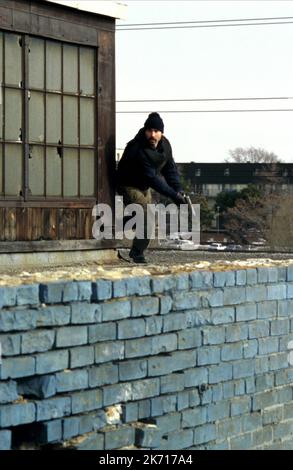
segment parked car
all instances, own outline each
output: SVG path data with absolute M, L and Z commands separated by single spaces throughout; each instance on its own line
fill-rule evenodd
M 221 243 L 214 242 L 212 243 L 208 246 L 208 250 L 215 251 L 222 251 L 226 250 L 226 245 L 221 244 Z
M 231 251 L 235 251 L 244 249 L 245 248 L 241 245 L 237 244 L 228 244 L 226 247 L 227 250 Z

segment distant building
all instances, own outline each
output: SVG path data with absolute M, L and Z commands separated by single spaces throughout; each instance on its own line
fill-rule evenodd
M 195 193 L 204 195 L 208 200 L 212 204 L 219 193 L 223 191 L 239 191 L 251 184 L 269 191 L 280 187 L 285 192 L 293 193 L 293 163 L 287 163 L 266 164 L 260 163 L 200 163 L 192 162 L 190 163 L 177 163 L 178 168 L 181 176 L 186 182 L 190 186 L 190 190 Z

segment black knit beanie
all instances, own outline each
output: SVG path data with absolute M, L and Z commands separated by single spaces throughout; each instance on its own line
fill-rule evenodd
M 162 119 L 158 113 L 154 112 L 150 113 L 147 119 L 144 124 L 144 128 L 147 129 L 156 129 L 162 132 L 163 134 L 164 130 L 164 124 Z

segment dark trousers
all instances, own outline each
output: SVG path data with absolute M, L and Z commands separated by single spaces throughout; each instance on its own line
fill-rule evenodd
M 150 189 L 144 191 L 133 187 L 126 186 L 122 187 L 119 187 L 118 191 L 121 196 L 123 196 L 123 201 L 124 205 L 135 204 L 139 204 L 143 208 L 144 216 L 144 238 L 138 238 L 134 237 L 132 247 L 132 251 L 137 255 L 142 255 L 147 248 L 150 242 L 150 240 L 147 235 L 147 205 L 151 204 L 152 200 L 151 193 Z

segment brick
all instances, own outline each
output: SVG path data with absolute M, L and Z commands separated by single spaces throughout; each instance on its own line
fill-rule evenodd
M 246 301 L 246 291 L 245 287 L 225 287 L 224 289 L 223 300 L 223 304 L 227 306 L 230 305 L 236 305 L 242 303 Z
M 261 446 L 263 447 L 265 443 L 269 443 L 272 441 L 273 433 L 272 427 L 267 425 L 262 429 L 253 432 L 252 438 L 253 442 L 253 446 Z
M 278 281 L 286 281 L 287 279 L 287 268 L 285 267 L 277 267 L 278 275 Z
M 86 365 L 90 365 L 94 363 L 95 352 L 93 346 L 85 346 L 83 347 L 79 347 L 73 348 L 69 350 L 70 356 L 70 368 L 72 368 L 81 367 Z
M 234 392 L 235 396 L 240 396 L 245 394 L 246 393 L 245 386 L 245 380 L 239 379 L 241 380 L 235 380 L 234 383 Z
M 2 405 L 0 407 L 0 426 L 4 428 L 12 426 L 16 426 L 33 422 L 35 421 L 35 405 L 32 403 L 22 403 L 24 404 Z
M 195 327 L 210 324 L 212 323 L 211 318 L 211 311 L 208 309 L 199 310 L 197 309 L 193 309 L 191 310 L 187 310 L 185 313 L 187 317 L 188 326 L 191 327 Z
M 200 404 L 202 406 L 207 404 L 212 403 L 212 397 L 213 393 L 212 392 L 212 388 L 209 388 L 205 385 L 207 384 L 202 384 L 202 385 L 199 390 Z
M 132 383 L 132 399 L 135 400 L 139 400 L 148 398 L 153 397 L 159 395 L 160 391 L 160 382 L 158 378 L 154 378 L 156 379 L 146 379 L 137 381 Z
M 220 343 L 228 342 L 227 343 L 233 342 L 237 342 L 241 340 L 244 340 L 248 338 L 248 325 L 246 324 L 230 324 L 232 325 L 228 325 L 224 330 L 223 328 L 224 334 L 226 331 L 226 334 L 224 338 Z
M 128 404 L 124 404 L 122 410 L 122 418 L 124 423 L 135 422 L 139 421 L 138 420 L 138 403 L 126 403 Z
M 257 315 L 257 308 L 256 304 L 249 303 L 251 304 L 248 304 L 236 306 L 236 321 L 238 322 L 252 320 L 256 319 Z
M 17 384 L 15 381 L 9 380 L 11 381 L 4 382 L 0 382 L 0 404 L 4 404 L 13 402 L 14 400 L 18 399 Z
M 91 367 L 88 372 L 89 376 L 89 387 L 96 387 L 104 385 L 113 384 L 118 382 L 118 365 L 110 363 L 108 364 L 104 364 L 97 367 Z
M 275 301 L 265 301 L 267 302 L 262 302 L 258 303 L 257 308 L 257 318 L 260 319 L 275 318 L 277 314 L 277 302 Z
M 268 285 L 267 288 L 267 299 L 270 300 L 279 300 L 286 299 L 287 297 L 287 288 L 286 284 L 278 284 L 274 285 Z
M 272 354 L 269 358 L 269 369 L 272 370 L 284 369 L 288 367 L 288 357 L 287 353 L 275 353 L 277 354 Z
M 194 389 L 189 391 L 189 406 L 192 407 L 197 407 L 200 403 L 200 398 L 199 391 L 196 389 Z
M 85 391 L 74 393 L 72 396 L 72 414 L 82 413 L 84 412 L 98 409 L 102 407 L 102 392 L 99 388 L 94 390 Z
M 77 302 L 71 305 L 71 324 L 79 324 L 90 323 L 101 322 L 102 318 L 102 307 L 98 304 L 93 304 L 82 302 Z
M 228 364 L 220 364 L 222 365 L 217 365 L 209 367 L 209 383 L 214 384 L 212 383 L 217 383 L 226 381 L 232 379 L 232 365 Z
M 176 280 L 174 276 L 158 276 L 151 279 L 152 291 L 152 292 L 157 293 L 162 293 L 166 291 L 172 290 L 176 288 Z
M 45 376 L 35 377 L 29 378 L 18 381 L 18 391 L 21 395 L 28 396 L 33 396 L 41 399 L 50 397 L 56 395 L 56 379 L 54 375 L 43 375 Z
M 161 377 L 160 381 L 161 387 L 161 393 L 163 394 L 167 393 L 171 393 L 184 390 L 184 374 L 177 373 L 172 373 L 172 374 Z
M 33 284 L 31 285 L 25 285 L 17 286 L 16 289 L 16 305 L 38 305 L 39 303 L 39 285 L 37 284 Z
M 195 445 L 204 443 L 212 441 L 217 438 L 216 437 L 217 433 L 216 432 L 216 426 L 212 424 L 206 424 L 204 425 L 195 427 L 194 432 L 194 443 Z
M 7 307 L 15 306 L 16 304 L 16 287 L 0 286 L 0 308 Z
M 289 333 L 289 326 L 290 328 L 289 320 L 285 319 L 280 319 L 276 320 L 272 320 L 271 323 L 271 334 L 272 336 L 279 335 L 285 335 Z
M 196 292 L 175 292 L 173 298 L 173 309 L 176 310 L 184 310 L 194 308 L 199 308 L 201 303 L 200 295 Z
M 195 367 L 196 365 L 197 356 L 197 352 L 196 350 L 192 350 L 186 351 L 182 350 L 184 351 L 176 351 L 171 353 L 171 357 L 173 362 L 173 371 L 182 371 L 191 367 Z
M 124 446 L 129 446 L 134 444 L 135 440 L 135 429 L 132 427 L 128 426 L 124 426 L 119 429 L 114 430 L 105 432 L 105 449 L 108 450 L 114 449 L 118 449 Z
M 151 416 L 154 417 L 174 412 L 176 411 L 177 400 L 177 396 L 175 395 L 167 395 L 165 396 L 160 396 L 152 399 L 151 402 Z
M 277 283 L 279 279 L 279 272 L 277 267 L 270 267 L 268 270 L 268 282 L 273 283 Z M 284 280 L 286 280 L 285 278 Z
M 202 368 L 197 368 L 186 370 L 184 370 L 184 377 L 185 387 L 194 387 L 198 386 L 202 384 L 206 384 L 208 381 L 208 372 L 207 368 L 201 367 Z
M 131 358 L 143 356 L 147 356 L 154 353 L 152 352 L 153 342 L 153 338 L 151 337 L 144 337 L 146 338 L 135 339 L 126 341 L 125 344 L 125 358 Z M 174 349 L 176 349 L 177 345 L 177 336 L 176 338 L 176 345 Z M 157 337 L 160 338 L 160 336 Z
M 19 355 L 20 353 L 21 336 L 19 334 L 9 335 L 2 335 L 2 333 L 0 337 L 0 341 L 2 352 L 2 356 L 10 356 Z
M 261 285 L 257 286 L 249 287 L 246 287 L 246 294 L 247 302 L 255 302 L 266 301 L 267 299 L 267 291 L 265 286 Z
M 250 397 L 236 397 L 238 398 L 234 398 L 231 402 L 231 416 L 242 415 L 243 415 L 250 412 L 251 402 L 251 401 Z
M 145 319 L 146 333 L 147 337 L 149 335 L 157 335 L 161 333 L 162 333 L 163 327 L 163 318 L 156 316 L 152 316 L 154 317 L 149 317 Z
M 249 337 L 250 339 L 264 337 L 268 337 L 269 335 L 269 326 L 270 326 L 268 321 L 260 320 L 254 322 L 249 325 Z
M 92 296 L 92 285 L 91 281 L 79 281 L 77 282 L 78 294 L 78 300 L 81 301 L 90 301 Z
M 231 344 L 225 345 L 222 348 L 221 353 L 221 357 L 222 361 L 231 361 L 239 359 L 241 359 L 243 354 L 243 348 L 242 343 L 235 343 Z
M 218 364 L 220 361 L 220 348 L 216 346 L 210 346 L 206 347 L 202 347 L 198 350 L 197 355 L 198 356 L 197 363 L 200 366 L 210 364 Z
M 289 265 L 287 268 L 287 281 L 293 281 L 293 265 Z
M 37 415 L 36 420 L 38 421 L 49 420 L 58 418 L 69 415 L 71 412 L 71 399 L 68 397 L 52 398 L 38 402 L 36 404 Z
M 182 428 L 193 428 L 202 424 L 205 424 L 207 420 L 207 407 L 197 407 L 199 408 L 190 409 L 183 411 L 182 416 Z
M 240 434 L 241 430 L 241 418 L 239 417 L 231 417 L 231 418 L 223 420 L 221 420 L 218 424 L 218 436 L 234 436 Z
M 142 297 L 140 298 L 134 298 L 132 301 L 132 316 L 136 317 L 139 316 L 147 316 L 154 315 L 159 313 L 159 299 L 156 297 Z
M 235 379 L 252 376 L 255 372 L 255 364 L 253 360 L 249 359 L 245 360 L 239 361 L 233 363 L 233 378 Z
M 234 382 L 225 382 L 227 383 L 223 383 L 223 397 L 224 399 L 233 397 L 234 395 Z
M 0 430 L 0 450 L 10 450 L 11 448 L 11 435 L 12 435 L 11 431 L 7 430 Z
M 2 332 L 24 330 L 28 330 L 36 328 L 36 310 L 14 310 L 6 311 L 2 310 L 0 313 L 0 331 Z
M 263 267 L 261 268 L 257 268 L 258 278 L 258 283 L 267 283 L 268 281 L 268 269 L 267 267 Z
M 127 296 L 140 295 L 140 296 L 149 295 L 151 294 L 151 280 L 149 276 L 140 276 L 138 277 L 134 277 L 126 279 L 126 282 Z
M 126 279 L 118 279 L 120 280 L 116 280 L 112 281 L 113 294 L 113 298 L 124 297 L 128 296 L 127 295 L 127 288 Z
M 92 433 L 85 436 L 84 436 L 82 440 L 78 439 L 74 445 L 74 449 L 76 450 L 85 451 L 94 451 L 103 450 L 104 448 L 104 435 L 99 433 Z
M 158 426 L 152 425 L 146 425 L 145 427 L 136 429 L 136 433 L 135 440 L 136 446 L 138 446 L 144 448 L 159 448 L 162 435 L 162 434 L 161 430 L 156 427 Z
M 54 282 L 46 284 L 40 284 L 40 298 L 41 302 L 48 304 L 60 303 L 67 302 L 78 301 L 78 285 L 76 282 L 70 281 L 65 282 L 61 281 L 62 282 Z
M 219 384 L 219 385 L 212 386 L 212 401 L 214 402 L 218 402 L 223 400 L 223 384 Z
M 189 391 L 186 390 L 186 391 L 179 392 L 177 396 L 177 411 L 181 411 L 188 408 L 190 405 L 189 406 L 190 398 Z
M 159 312 L 162 316 L 163 315 L 170 312 L 172 309 L 173 303 L 173 299 L 168 295 L 164 295 L 166 296 L 160 296 L 159 298 L 160 304 L 160 308 Z
M 119 321 L 118 324 L 118 339 L 123 339 L 136 338 L 140 337 L 145 336 L 145 323 L 144 319 L 130 319 L 132 320 L 127 320 Z
M 231 438 L 230 442 L 231 450 L 239 450 L 244 449 L 242 450 L 247 450 L 251 449 L 252 445 L 252 437 L 251 433 L 247 433 L 236 437 Z
M 112 282 L 109 280 L 105 280 L 101 279 L 96 282 L 92 282 L 92 299 L 93 301 L 110 299 L 112 296 Z
M 120 384 L 110 385 L 103 388 L 103 404 L 104 406 L 108 406 L 114 404 L 120 404 L 118 403 L 124 402 L 131 401 L 132 397 L 132 387 L 131 383 L 124 383 Z
M 113 301 L 104 302 L 102 305 L 102 318 L 103 322 L 117 320 L 125 318 L 130 317 L 131 313 L 131 305 L 130 301 L 126 300 L 111 300 Z
M 184 430 L 183 430 L 166 434 L 161 441 L 160 448 L 160 449 L 165 450 L 173 450 L 186 449 L 191 447 L 193 442 L 193 434 L 192 430 L 188 429 Z
M 293 377 L 293 370 L 291 369 L 283 370 L 285 369 L 278 371 L 275 374 L 275 384 L 276 386 L 283 385 L 287 384 L 292 383 Z
M 235 286 L 236 282 L 236 278 L 235 271 L 227 271 L 226 274 L 226 286 L 229 287 L 229 286 L 231 287 Z
M 88 376 L 88 372 L 85 370 L 76 370 L 74 371 L 68 370 L 56 374 L 56 384 L 57 392 L 65 392 L 75 390 L 84 389 L 88 387 L 88 383 L 89 381 Z
M 73 326 L 71 327 L 62 327 L 57 330 L 56 337 L 56 347 L 58 348 L 83 345 L 87 343 L 88 337 L 88 331 L 86 326 Z
M 0 371 L 0 378 L 3 380 L 9 378 L 19 378 L 34 375 L 35 371 L 35 357 L 23 356 L 25 357 L 15 357 L 3 359 L 2 364 Z
M 202 306 L 205 307 L 219 307 L 223 306 L 223 291 L 220 289 L 212 289 L 214 290 L 204 292 L 202 296 Z
M 278 404 L 278 397 L 274 390 L 270 390 L 272 391 L 266 391 L 256 394 L 252 397 L 252 410 L 254 411 L 258 410 L 262 410 L 268 407 Z
M 124 342 L 122 341 L 114 341 L 116 342 L 111 342 L 99 343 L 95 345 L 95 362 L 98 363 L 108 362 L 119 359 L 124 359 Z
M 254 268 L 250 269 L 247 269 L 246 273 L 247 275 L 247 285 L 253 285 L 257 284 L 257 270 Z
M 140 419 L 149 418 L 151 415 L 151 401 L 149 400 L 145 400 L 138 402 L 138 419 Z
M 172 372 L 173 368 L 173 358 L 170 356 L 157 356 L 159 357 L 155 357 L 148 359 L 148 376 L 153 377 L 151 376 L 155 376 L 166 375 Z
M 39 308 L 35 313 L 36 317 L 36 326 L 41 327 L 66 325 L 70 323 L 71 311 L 70 306 L 60 305 L 62 306 L 55 306 L 51 305 L 53 306 Z
M 177 349 L 177 335 L 172 333 L 168 334 L 163 334 L 159 336 L 156 336 L 152 338 L 151 349 L 151 354 L 156 354 L 173 351 Z
M 178 336 L 178 347 L 180 350 L 183 349 L 188 349 L 195 348 L 201 346 L 201 332 L 198 328 L 194 328 L 192 329 L 186 329 L 183 331 L 179 331 Z
M 37 354 L 36 357 L 36 374 L 44 374 L 68 368 L 69 358 L 69 354 L 67 350 L 61 350 L 59 351 L 53 351 L 45 353 Z
M 192 289 L 205 288 L 211 288 L 213 285 L 213 274 L 212 272 L 204 271 L 197 271 L 190 274 L 191 287 Z
M 283 317 L 292 316 L 293 308 L 293 300 L 281 300 L 277 302 L 277 307 L 278 317 Z
M 174 276 L 175 278 L 176 286 L 176 290 L 188 290 L 189 288 L 189 275 L 184 273 L 182 273 Z
M 262 415 L 258 412 L 252 413 L 252 412 L 249 414 L 241 417 L 242 424 L 242 428 L 243 432 L 246 432 L 253 431 L 262 427 Z
M 255 359 L 255 373 L 257 374 L 266 372 L 269 370 L 269 366 L 268 357 L 260 357 Z
M 45 444 L 49 443 L 60 442 L 62 439 L 62 420 L 58 419 L 60 420 L 56 420 L 40 423 L 37 429 L 37 438 L 35 435 L 35 440 L 37 440 L 37 442 Z
M 186 315 L 186 312 L 182 313 L 174 313 L 174 312 L 164 317 L 163 322 L 163 330 L 164 332 L 184 330 L 190 326 L 191 326 L 190 323 L 188 315 Z
M 221 326 L 206 326 L 208 327 L 204 327 L 201 331 L 201 333 L 203 337 L 203 344 L 205 345 L 209 345 L 220 344 L 225 342 L 225 327 Z
M 258 341 L 254 339 L 253 340 L 249 340 L 244 343 L 243 346 L 243 355 L 244 359 L 254 358 L 257 356 L 258 352 Z
M 222 308 L 213 308 L 211 314 L 212 323 L 215 325 L 230 323 L 234 322 L 235 320 L 235 311 L 233 307 L 226 307 Z
M 131 380 L 146 377 L 147 373 L 147 360 L 137 360 L 133 361 L 119 362 L 119 379 L 122 380 Z
M 37 352 L 44 352 L 49 350 L 53 347 L 55 340 L 55 331 L 51 330 L 38 330 L 36 331 L 32 331 L 21 335 L 21 350 L 22 354 L 32 353 Z
M 222 401 L 218 403 L 213 403 L 207 406 L 207 422 L 213 422 L 221 420 L 229 417 L 230 407 L 230 402 L 228 401 Z
M 284 405 L 277 405 L 275 406 L 264 410 L 263 415 L 263 423 L 264 425 L 278 423 L 282 421 L 283 419 L 283 413 L 287 412 L 285 407 L 284 409 Z M 284 416 L 288 417 L 287 416 L 286 413 Z
M 104 323 L 96 325 L 90 325 L 88 330 L 89 338 L 89 344 L 94 343 L 102 341 L 115 340 L 116 338 L 116 323 L 112 322 L 108 322 L 110 323 Z
M 246 285 L 247 279 L 247 277 L 246 270 L 242 269 L 243 270 L 236 270 L 236 284 L 237 286 L 241 286 Z
M 213 275 L 213 286 L 216 287 L 224 287 L 226 284 L 226 272 L 214 272 Z

